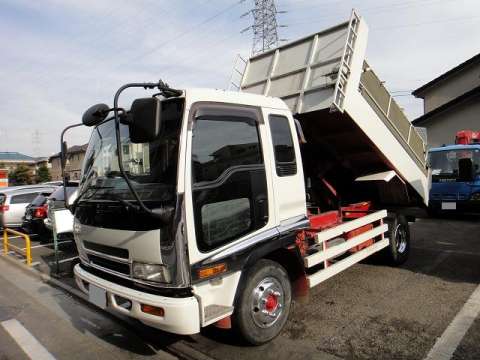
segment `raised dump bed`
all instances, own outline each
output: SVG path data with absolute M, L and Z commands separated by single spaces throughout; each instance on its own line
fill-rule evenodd
M 248 60 L 240 87 L 241 91 L 280 97 L 285 101 L 301 124 L 310 150 L 307 157 L 323 158 L 323 165 L 332 167 L 332 159 L 338 164 L 328 177 L 334 182 L 348 184 L 345 178 L 356 180 L 389 180 L 393 170 L 407 189 L 406 194 L 390 193 L 391 203 L 428 203 L 428 182 L 426 160 L 426 147 L 421 137 L 365 60 L 368 34 L 368 27 L 362 18 L 353 11 L 349 21 L 253 57 Z

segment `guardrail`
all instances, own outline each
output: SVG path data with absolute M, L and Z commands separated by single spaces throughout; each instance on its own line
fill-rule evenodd
M 9 252 L 9 248 L 18 253 L 25 256 L 27 265 L 31 266 L 32 262 L 31 249 L 31 241 L 29 235 L 20 232 L 9 228 L 3 228 L 3 238 L 4 252 L 6 256 Z M 24 238 L 26 245 L 25 249 L 20 248 L 9 243 L 8 235 L 9 233 Z

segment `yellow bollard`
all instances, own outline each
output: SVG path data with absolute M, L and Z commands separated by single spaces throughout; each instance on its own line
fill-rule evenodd
M 12 229 L 4 228 L 3 232 L 3 236 L 4 250 L 6 256 L 9 252 L 9 248 L 13 248 L 11 249 L 16 252 L 26 256 L 26 262 L 28 266 L 31 266 L 32 261 L 31 250 L 31 241 L 29 235 L 20 232 Z M 16 246 L 13 245 L 8 243 L 8 233 L 11 233 L 18 236 L 22 237 L 25 241 L 26 245 L 25 249 L 21 249 Z M 25 254 L 23 254 L 23 251 L 25 251 Z
M 3 240 L 4 250 L 4 254 L 7 255 L 8 253 L 8 236 L 7 231 L 5 228 L 3 231 Z
M 27 265 L 30 266 L 31 266 L 32 261 L 31 252 L 31 244 L 29 235 L 27 235 L 25 236 L 26 244 L 26 257 Z

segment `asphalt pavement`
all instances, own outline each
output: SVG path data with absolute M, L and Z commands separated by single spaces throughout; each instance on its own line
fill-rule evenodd
M 114 317 L 62 291 L 23 273 L 0 259 L 0 323 L 15 319 L 56 359 L 116 358 L 171 358 L 173 354 L 181 358 L 216 359 L 362 359 L 423 359 L 442 342 L 449 344 L 454 355 L 443 358 L 462 359 L 480 359 L 480 318 L 471 318 L 457 342 L 451 340 L 451 329 L 466 322 L 461 315 L 470 302 L 476 310 L 480 304 L 470 298 L 480 284 L 480 218 L 471 217 L 466 219 L 421 219 L 412 225 L 412 246 L 410 259 L 400 268 L 392 268 L 372 259 L 356 265 L 313 289 L 308 302 L 295 303 L 287 326 L 280 336 L 270 343 L 259 347 L 248 347 L 228 331 L 211 328 L 204 329 L 201 334 L 188 337 L 175 336 L 151 329 L 132 320 Z M 28 359 L 22 347 L 0 325 L 0 359 Z

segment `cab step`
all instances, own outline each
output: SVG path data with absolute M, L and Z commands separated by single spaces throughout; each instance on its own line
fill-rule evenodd
M 208 325 L 216 322 L 232 314 L 235 307 L 231 306 L 227 306 L 212 304 L 213 305 L 209 305 L 204 308 L 204 321 L 203 326 L 207 326 Z

